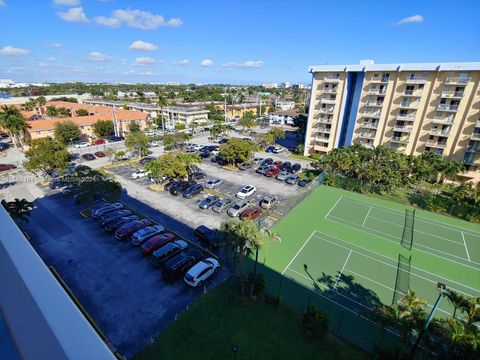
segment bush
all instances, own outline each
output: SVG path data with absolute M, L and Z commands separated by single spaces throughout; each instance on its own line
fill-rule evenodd
M 184 130 L 186 127 L 187 126 L 183 123 L 179 123 L 175 125 L 175 129 L 178 130 Z
M 316 339 L 321 339 L 328 333 L 329 323 L 329 317 L 327 313 L 317 309 L 312 305 L 308 305 L 306 312 L 303 315 L 302 321 L 302 325 L 303 329 L 307 336 Z

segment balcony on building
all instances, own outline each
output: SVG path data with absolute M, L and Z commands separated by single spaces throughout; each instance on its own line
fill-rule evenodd
M 396 116 L 396 120 L 401 121 L 415 121 L 416 114 L 408 114 L 402 115 L 404 114 L 399 114 Z
M 334 119 L 330 118 L 323 117 L 322 116 L 320 117 L 316 120 L 318 123 L 325 124 L 331 124 L 333 120 Z
M 332 114 L 334 111 L 334 107 L 332 106 L 328 107 L 322 107 L 318 110 L 320 113 L 327 114 Z
M 340 80 L 340 78 L 333 75 L 326 75 L 324 76 L 324 80 L 325 82 L 334 83 L 338 83 Z
M 391 142 L 395 143 L 404 144 L 408 144 L 409 138 L 410 137 L 406 137 L 394 136 L 391 138 Z
M 434 140 L 427 140 L 426 145 L 426 146 L 436 148 L 444 149 L 446 147 L 446 143 L 440 143 Z
M 449 133 L 450 133 L 450 129 L 444 130 L 446 129 L 430 129 L 429 133 L 430 135 L 439 136 L 448 137 Z
M 410 109 L 417 109 L 419 104 L 419 102 L 418 101 L 414 101 L 412 102 L 402 102 L 399 104 L 399 108 Z
M 375 110 L 376 111 L 369 110 L 365 110 L 363 113 L 364 116 L 374 118 L 380 118 L 381 114 L 381 111 Z
M 337 99 L 334 99 L 322 97 L 320 100 L 320 103 L 325 104 L 335 104 L 336 100 Z
M 422 91 L 420 90 L 405 90 L 403 94 L 405 96 L 417 97 L 421 97 Z
M 370 94 L 381 95 L 385 95 L 386 93 L 386 88 L 371 88 L 366 91 Z
M 480 134 L 479 132 L 476 132 L 472 133 L 472 134 L 470 138 L 471 140 L 480 141 Z
M 454 117 L 453 117 L 447 116 L 449 117 L 436 117 L 433 119 L 433 123 L 440 124 L 449 125 L 453 124 L 454 120 Z
M 383 105 L 383 101 L 371 100 L 367 100 L 366 103 L 367 106 L 378 107 L 382 107 Z
M 437 110 L 442 111 L 457 111 L 458 109 L 458 105 L 444 104 L 438 104 L 437 109 Z
M 459 85 L 463 85 L 468 84 L 468 83 L 471 79 L 471 77 L 469 76 L 462 76 L 460 77 L 447 77 L 445 82 L 446 84 Z
M 480 145 L 471 145 L 467 146 L 465 151 L 469 153 L 480 153 Z
M 320 151 L 318 152 L 324 153 L 328 152 L 329 148 L 328 150 L 328 143 L 327 145 L 323 145 L 315 144 L 314 143 L 313 148 L 316 151 Z
M 325 93 L 336 94 L 338 90 L 337 87 L 332 88 L 330 87 L 327 88 L 323 87 L 319 87 L 318 91 L 322 93 Z
M 451 90 L 453 91 L 444 91 L 441 93 L 441 97 L 443 98 L 460 99 L 463 97 L 464 92 L 462 91 L 455 91 Z
M 378 128 L 378 124 L 376 121 L 375 123 L 369 122 L 362 122 L 361 124 L 360 122 L 360 127 L 365 128 L 372 129 L 376 129 Z
M 364 139 L 369 139 L 371 140 L 375 139 L 375 133 L 373 132 L 374 133 L 364 132 L 360 132 L 358 135 L 358 137 Z
M 387 76 L 373 76 L 370 78 L 370 82 L 384 83 L 388 83 L 389 79 L 389 77 Z
M 413 127 L 409 126 L 395 125 L 393 129 L 395 132 L 399 132 L 410 133 L 412 132 Z
M 317 130 L 318 133 L 323 134 L 329 134 L 331 130 L 331 128 L 327 127 L 318 127 Z
M 418 76 L 414 77 L 409 77 L 405 80 L 406 84 L 426 84 L 428 80 L 428 77 L 421 76 Z

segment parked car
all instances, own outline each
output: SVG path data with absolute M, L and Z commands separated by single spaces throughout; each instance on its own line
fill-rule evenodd
M 292 165 L 290 171 L 292 173 L 296 173 L 301 170 L 301 165 L 298 163 L 296 163 Z
M 208 258 L 199 262 L 195 265 L 186 273 L 184 277 L 184 281 L 189 285 L 193 287 L 201 287 L 210 276 L 214 273 L 220 269 L 220 264 L 216 259 L 212 258 Z
M 189 249 L 191 250 L 184 251 L 168 260 L 164 265 L 163 274 L 166 280 L 171 282 L 175 281 L 184 276 L 187 271 L 195 264 L 200 261 L 204 257 L 201 251 L 193 249 Z
M 211 156 L 211 153 L 209 152 L 200 152 L 198 155 L 200 158 L 205 159 Z
M 269 210 L 278 203 L 278 199 L 276 197 L 272 196 L 265 196 L 260 202 L 260 206 L 261 208 Z
M 270 153 L 272 153 L 275 147 L 276 146 L 268 146 L 265 150 L 265 152 Z
M 281 147 L 278 146 L 276 147 L 271 151 L 276 154 L 283 152 L 284 149 Z
M 190 174 L 189 178 L 192 180 L 198 180 L 206 178 L 206 174 L 202 172 L 195 172 L 191 174 Z
M 281 172 L 279 168 L 273 166 L 266 172 L 263 174 L 267 177 L 274 177 L 278 175 Z
M 205 185 L 205 188 L 212 189 L 222 184 L 223 182 L 223 180 L 219 179 L 209 179 Z
M 176 196 L 180 195 L 181 194 L 187 190 L 189 188 L 195 184 L 197 184 L 194 182 L 190 182 L 180 181 L 170 187 L 170 194 Z
M 110 212 L 124 208 L 124 205 L 120 203 L 112 203 L 114 204 L 109 204 L 102 207 L 93 212 L 92 213 L 92 217 L 96 219 L 97 219 L 101 216 Z
M 121 210 L 113 211 L 105 214 L 101 216 L 98 220 L 100 225 L 103 226 L 108 223 L 119 218 L 131 215 L 131 211 L 127 209 L 123 209 Z
M 255 159 L 254 157 L 253 163 L 258 165 L 258 164 L 262 163 L 265 159 L 260 157 L 256 157 Z
M 108 232 L 112 232 L 116 230 L 126 224 L 131 223 L 139 219 L 139 217 L 135 215 L 129 215 L 131 216 L 122 217 L 105 224 L 104 229 Z
M 114 142 L 123 141 L 124 139 L 124 137 L 118 136 L 111 136 L 108 138 L 110 142 Z
M 218 144 L 224 144 L 228 142 L 230 140 L 226 138 L 222 138 L 224 139 L 220 139 L 218 142 Z
M 282 164 L 283 164 L 283 162 L 279 160 L 275 161 L 274 161 L 272 165 L 280 169 Z
M 276 177 L 277 180 L 281 181 L 285 181 L 285 180 L 289 175 L 290 174 L 286 171 L 281 171 Z
M 88 161 L 90 161 L 95 160 L 95 156 L 94 155 L 90 153 L 85 153 L 87 154 L 83 154 L 82 157 L 84 159 Z
M 102 151 L 98 151 L 94 153 L 94 156 L 98 158 L 101 158 L 106 156 L 106 154 Z
M 242 164 L 239 168 L 239 170 L 240 170 L 244 171 L 252 168 L 253 166 L 253 164 L 251 163 L 246 163 Z
M 204 188 L 202 184 L 194 184 L 187 188 L 182 194 L 185 198 L 189 199 L 203 192 L 204 192 Z
M 218 202 L 213 205 L 212 210 L 218 213 L 222 213 L 230 208 L 233 204 L 233 200 L 229 199 L 220 199 Z
M 262 208 L 258 207 L 254 207 L 252 208 L 246 209 L 246 210 L 242 212 L 240 216 L 240 220 L 246 221 L 249 220 L 254 220 L 261 216 L 263 212 Z
M 260 166 L 269 166 L 273 164 L 273 159 L 271 158 L 267 158 L 263 160 L 260 164 Z
M 152 261 L 155 266 L 162 266 L 166 261 L 184 251 L 188 248 L 188 244 L 182 240 L 176 240 L 166 244 L 152 253 Z
M 138 179 L 149 175 L 150 173 L 151 172 L 144 169 L 140 169 L 132 173 L 131 178 L 134 179 Z
M 49 186 L 49 188 L 52 189 L 58 189 L 66 186 L 67 185 L 66 181 L 62 178 L 54 178 L 50 181 Z
M 219 245 L 219 239 L 218 230 L 208 228 L 208 227 L 204 225 L 201 225 L 195 229 L 194 232 L 194 238 L 203 243 L 209 247 L 213 248 L 217 248 Z
M 159 234 L 164 232 L 165 228 L 161 225 L 155 225 L 153 226 L 148 226 L 140 229 L 134 232 L 131 236 L 131 243 L 134 245 L 140 245 L 151 237 Z
M 106 143 L 105 140 L 101 139 L 99 139 L 97 140 L 92 142 L 92 145 L 102 145 Z
M 268 165 L 263 165 L 261 166 L 256 169 L 256 173 L 261 174 L 265 174 L 270 168 L 270 166 Z
M 240 214 L 241 213 L 249 207 L 250 203 L 249 201 L 243 201 L 233 205 L 227 212 L 228 215 L 232 217 L 238 217 Z
M 196 151 L 200 151 L 203 147 L 203 145 L 199 144 L 195 144 L 192 146 Z
M 246 185 L 248 186 L 244 186 L 238 193 L 237 191 L 236 197 L 240 199 L 244 199 L 252 195 L 256 192 L 256 190 L 255 186 L 250 185 Z
M 164 190 L 167 191 L 171 191 L 169 190 L 179 182 L 173 180 L 168 182 L 164 185 Z
M 145 156 L 147 157 L 143 157 L 139 162 L 140 165 L 146 165 L 146 164 L 155 160 L 156 160 L 156 158 L 152 156 Z
M 214 163 L 218 162 L 220 159 L 221 158 L 217 155 L 212 157 L 211 157 L 210 161 Z
M 124 240 L 131 236 L 134 232 L 142 228 L 152 225 L 152 222 L 148 219 L 140 219 L 124 225 L 116 230 L 115 233 L 115 238 L 118 240 Z
M 287 177 L 285 181 L 288 184 L 293 185 L 297 183 L 300 179 L 301 178 L 297 175 L 291 175 Z
M 174 234 L 168 233 L 164 233 L 162 234 L 156 235 L 150 238 L 142 244 L 140 248 L 141 252 L 145 255 L 149 255 L 154 251 L 160 248 L 166 244 L 172 242 L 175 238 Z
M 291 163 L 287 161 L 288 162 L 284 162 L 280 167 L 281 170 L 284 171 L 289 172 L 291 167 Z
M 298 185 L 302 187 L 305 187 L 309 185 L 307 184 L 310 184 L 312 180 L 307 178 L 308 179 L 303 179 L 298 182 Z
M 0 164 L 0 172 L 2 171 L 6 171 L 11 170 L 17 168 L 17 166 L 13 164 Z
M 73 146 L 76 148 L 83 148 L 88 147 L 91 145 L 87 142 L 81 142 L 77 143 Z
M 221 199 L 217 196 L 211 195 L 203 199 L 199 204 L 199 208 L 203 209 L 207 209 L 211 207 L 217 202 Z

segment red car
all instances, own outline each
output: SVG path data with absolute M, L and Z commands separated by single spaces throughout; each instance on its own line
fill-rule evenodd
M 279 168 L 275 167 L 271 167 L 264 175 L 268 177 L 275 177 L 282 171 Z
M 274 161 L 272 165 L 276 167 L 280 168 L 283 163 L 282 161 Z
M 97 151 L 99 152 L 95 152 L 94 155 L 99 158 L 105 157 L 107 155 L 102 151 Z
M 92 145 L 102 145 L 106 143 L 105 140 L 101 139 L 100 139 L 98 140 L 97 140 L 93 142 L 92 141 Z
M 254 208 L 250 208 L 242 212 L 242 213 L 240 216 L 240 220 L 244 220 L 245 221 L 250 220 L 254 220 L 261 216 L 263 212 L 263 210 L 259 207 L 252 207 Z
M 118 240 L 124 240 L 130 237 L 134 232 L 147 226 L 153 225 L 152 224 L 152 222 L 148 219 L 142 219 L 140 220 L 134 221 L 123 226 L 116 230 L 115 234 L 115 238 Z
M 0 171 L 6 171 L 11 170 L 17 168 L 17 166 L 13 164 L 0 164 Z
M 140 248 L 141 252 L 145 255 L 150 255 L 152 252 L 168 243 L 173 241 L 175 238 L 174 234 L 169 233 L 166 233 L 158 235 L 152 237 L 145 242 Z

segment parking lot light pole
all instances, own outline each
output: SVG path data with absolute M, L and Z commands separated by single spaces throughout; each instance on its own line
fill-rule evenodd
M 233 344 L 232 347 L 232 351 L 234 355 L 234 359 L 236 360 L 237 358 L 237 353 L 239 350 L 238 346 L 235 344 Z

